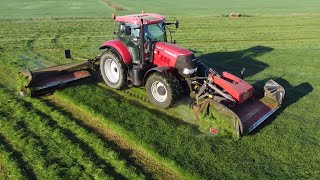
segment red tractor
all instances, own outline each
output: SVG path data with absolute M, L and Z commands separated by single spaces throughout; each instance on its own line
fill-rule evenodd
M 174 25 L 177 29 L 179 25 L 178 21 L 168 24 L 163 16 L 156 14 L 132 14 L 134 15 L 118 16 L 113 19 L 118 24 L 117 39 L 106 41 L 101 45 L 100 49 L 104 50 L 102 54 L 98 56 L 94 59 L 90 59 L 84 62 L 52 67 L 32 72 L 25 68 L 21 73 L 27 81 L 23 86 L 20 94 L 23 95 L 27 92 L 34 94 L 38 91 L 90 76 L 98 63 L 100 73 L 105 83 L 110 87 L 116 89 L 123 89 L 132 86 L 145 86 L 150 102 L 159 107 L 164 108 L 168 108 L 183 94 L 194 93 L 195 101 L 193 107 L 196 113 L 202 112 L 206 112 L 209 106 L 218 106 L 228 110 L 236 117 L 235 130 L 239 136 L 251 131 L 272 114 L 281 105 L 285 92 L 281 86 L 272 80 L 268 81 L 264 88 L 265 90 L 265 97 L 258 100 L 254 99 L 254 88 L 249 84 L 243 80 L 227 72 L 219 74 L 196 59 L 192 51 L 180 47 L 173 43 L 168 42 L 168 29 L 168 25 Z M 66 58 L 70 57 L 70 51 L 66 51 Z

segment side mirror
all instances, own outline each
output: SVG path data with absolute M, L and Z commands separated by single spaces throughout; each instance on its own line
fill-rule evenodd
M 123 31 L 125 31 L 125 35 L 131 35 L 131 27 L 129 26 L 125 26 L 125 30 Z
M 65 50 L 65 58 L 70 59 L 71 57 L 71 53 L 70 49 L 66 49 L 68 50 Z
M 174 24 L 175 24 L 176 28 L 176 30 L 179 26 L 179 21 L 177 19 Z

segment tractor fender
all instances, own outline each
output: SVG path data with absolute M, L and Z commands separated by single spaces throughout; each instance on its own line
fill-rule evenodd
M 148 70 L 145 74 L 143 80 L 143 84 L 145 84 L 148 77 L 155 72 L 160 72 L 160 73 L 168 71 L 169 71 L 173 68 L 171 68 L 167 66 L 163 66 L 159 67 L 155 67 Z
M 125 64 L 130 64 L 132 62 L 132 58 L 130 53 L 128 49 L 120 40 L 116 39 L 117 40 L 112 40 L 106 41 L 101 45 L 99 49 L 114 49 L 122 59 Z

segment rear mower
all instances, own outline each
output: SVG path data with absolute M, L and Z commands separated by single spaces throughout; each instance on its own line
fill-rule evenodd
M 41 91 L 84 78 L 91 77 L 94 72 L 99 72 L 104 82 L 110 87 L 119 90 L 133 86 L 145 86 L 150 102 L 161 108 L 167 108 L 171 106 L 184 94 L 189 94 L 195 99 L 192 107 L 198 117 L 200 113 L 207 113 L 212 107 L 221 111 L 225 111 L 234 118 L 233 125 L 234 130 L 239 137 L 249 133 L 265 120 L 279 108 L 284 97 L 285 91 L 282 87 L 273 80 L 269 80 L 264 87 L 265 96 L 259 100 L 254 97 L 255 91 L 253 87 L 242 79 L 235 76 L 227 72 L 218 73 L 214 70 L 205 66 L 203 63 L 196 59 L 192 51 L 179 47 L 172 40 L 170 25 L 174 25 L 177 29 L 180 22 L 167 23 L 164 16 L 156 14 L 134 14 L 123 16 L 114 16 L 114 20 L 117 25 L 116 39 L 107 41 L 102 44 L 100 48 L 104 52 L 93 59 L 89 59 L 79 63 L 74 63 L 42 69 L 32 72 L 26 68 L 20 72 L 25 82 L 21 87 L 20 95 L 25 95 L 29 93 L 31 96 L 36 95 Z M 65 51 L 66 57 L 71 58 L 70 51 Z M 213 133 L 217 132 L 214 127 L 209 130 Z M 168 42 L 168 31 L 172 42 Z

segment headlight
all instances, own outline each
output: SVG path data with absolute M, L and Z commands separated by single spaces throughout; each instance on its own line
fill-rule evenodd
M 190 69 L 186 68 L 183 69 L 183 74 L 189 75 L 195 73 L 197 70 L 197 68 Z
M 194 75 L 197 71 L 197 64 L 195 58 L 193 54 L 188 54 L 190 55 L 179 55 L 176 62 L 175 66 L 178 71 L 179 74 L 186 78 L 189 78 Z

